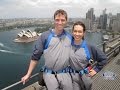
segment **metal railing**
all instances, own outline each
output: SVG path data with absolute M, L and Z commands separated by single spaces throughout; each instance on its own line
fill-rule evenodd
M 15 86 L 17 86 L 17 85 L 22 83 L 22 81 L 19 81 L 15 83 L 2 89 L 0 90 L 7 90 Z M 33 75 L 29 78 L 31 79 L 37 76 L 38 76 L 39 73 L 37 73 Z

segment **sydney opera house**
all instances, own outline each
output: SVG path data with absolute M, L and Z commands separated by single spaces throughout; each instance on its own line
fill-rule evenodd
M 16 39 L 14 39 L 14 42 L 21 42 L 22 44 L 22 42 L 26 43 L 31 42 L 37 40 L 40 34 L 39 34 L 35 32 L 33 32 L 29 30 L 25 31 L 23 30 L 19 33 L 18 34 Z

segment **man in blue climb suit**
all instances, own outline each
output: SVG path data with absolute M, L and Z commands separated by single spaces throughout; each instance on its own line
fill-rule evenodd
M 27 74 L 23 77 L 22 76 L 21 81 L 22 81 L 24 85 L 25 83 L 29 79 L 31 75 L 33 70 L 37 64 L 39 59 L 40 59 L 42 53 L 45 59 L 45 63 L 43 71 L 44 71 L 43 76 L 46 86 L 48 90 L 73 90 L 71 77 L 67 69 L 68 69 L 69 61 L 69 54 L 71 43 L 71 37 L 64 29 L 65 26 L 67 22 L 67 13 L 63 10 L 60 9 L 56 11 L 54 15 L 54 29 L 50 29 L 49 31 L 43 32 L 39 39 L 38 40 L 37 44 L 35 45 L 35 49 L 33 53 L 29 67 Z
M 73 90 L 91 90 L 92 82 L 92 81 L 91 77 L 95 75 L 95 74 L 101 70 L 106 63 L 107 59 L 106 55 L 100 50 L 97 48 L 93 46 L 88 44 L 84 39 L 85 31 L 85 26 L 82 22 L 78 21 L 79 22 L 74 23 L 72 30 L 72 34 L 73 36 L 72 41 L 72 45 L 70 53 L 70 62 L 71 70 L 70 70 L 73 82 Z M 91 64 L 94 60 L 94 64 L 96 61 L 97 63 L 96 65 L 92 67 Z

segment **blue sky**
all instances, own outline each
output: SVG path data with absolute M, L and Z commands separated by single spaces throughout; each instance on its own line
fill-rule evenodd
M 28 17 L 35 18 L 44 18 L 49 17 L 49 18 L 53 17 L 53 15 L 55 11 L 56 10 L 60 8 L 66 10 L 68 14 L 69 17 L 85 17 L 85 15 L 89 8 L 94 8 L 94 12 L 96 16 L 100 16 L 98 15 L 102 14 L 102 10 L 107 9 L 107 13 L 111 12 L 113 14 L 120 13 L 120 0 L 0 0 L 0 18 L 21 18 L 26 17 L 30 18 Z

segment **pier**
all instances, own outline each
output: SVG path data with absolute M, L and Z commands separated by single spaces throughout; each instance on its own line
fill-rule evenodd
M 115 38 L 110 40 L 111 41 L 106 41 L 102 43 L 103 47 L 102 50 L 106 53 L 108 60 L 108 62 L 106 66 L 99 72 L 94 76 L 92 77 L 93 81 L 93 83 L 92 90 L 120 90 L 120 69 L 119 71 L 120 65 L 120 36 L 119 36 Z M 46 90 L 46 88 L 39 85 L 38 82 L 36 82 L 32 84 L 25 87 L 26 88 L 20 89 L 23 90 Z M 22 85 L 21 81 L 19 81 L 9 86 L 2 89 L 3 90 L 13 90 L 15 89 L 10 89 L 14 87 L 15 87 L 20 84 Z M 31 77 L 30 79 L 34 79 L 37 78 L 38 74 L 37 72 L 36 74 Z

